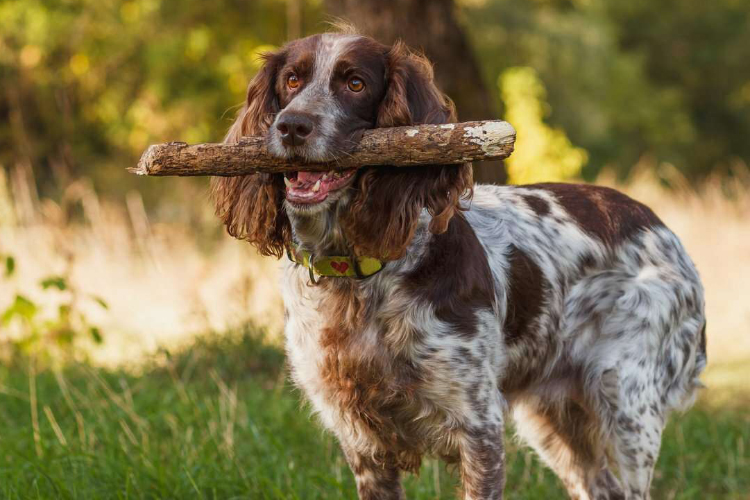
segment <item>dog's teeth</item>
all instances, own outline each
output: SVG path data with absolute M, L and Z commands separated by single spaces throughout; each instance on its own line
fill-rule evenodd
M 284 182 L 287 187 L 291 187 L 292 186 L 292 182 L 286 177 L 284 177 Z
M 311 189 L 312 192 L 318 192 L 320 188 L 321 184 L 321 180 L 319 179 L 318 179 Z
M 327 180 L 329 177 L 331 173 L 330 171 L 326 173 L 322 176 L 322 180 Z
M 342 176 L 340 172 L 335 172 L 334 171 L 333 176 L 337 178 Z

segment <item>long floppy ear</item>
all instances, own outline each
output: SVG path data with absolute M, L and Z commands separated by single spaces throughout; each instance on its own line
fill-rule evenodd
M 283 178 L 281 174 L 259 174 L 234 177 L 218 177 L 212 179 L 211 189 L 216 208 L 216 213 L 224 223 L 229 234 L 237 238 L 247 240 L 255 246 L 262 255 L 283 256 L 286 246 L 291 240 L 291 226 L 283 208 Z M 249 85 L 245 104 L 224 139 L 224 143 L 236 143 L 244 136 L 265 134 L 271 125 L 278 110 L 277 96 L 274 89 L 277 72 L 284 59 L 284 53 L 264 54 L 265 64 Z
M 456 119 L 455 104 L 435 86 L 432 64 L 426 57 L 411 52 L 406 45 L 399 41 L 390 50 L 387 55 L 387 92 L 379 108 L 377 122 L 378 127 L 391 127 L 421 124 L 434 124 L 454 122 Z
M 461 209 L 460 200 L 471 196 L 473 183 L 471 164 L 458 165 L 439 165 L 428 167 L 380 167 L 364 170 L 358 177 L 356 194 L 343 223 L 347 238 L 353 245 L 355 253 L 376 256 L 387 260 L 402 258 L 416 230 L 422 210 L 426 208 L 432 217 L 428 228 L 434 235 L 446 232 L 452 217 Z M 387 91 L 379 108 L 377 123 L 378 127 L 386 127 L 454 122 L 456 118 L 454 104 L 434 85 L 432 65 L 425 57 L 410 52 L 400 41 L 387 54 Z

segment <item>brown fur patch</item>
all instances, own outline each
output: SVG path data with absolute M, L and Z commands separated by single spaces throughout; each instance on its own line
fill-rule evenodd
M 569 450 L 569 454 L 576 457 L 584 466 L 593 466 L 602 458 L 595 454 L 599 447 L 597 443 L 598 431 L 596 424 L 585 409 L 575 402 L 568 400 L 559 408 L 546 407 L 540 410 L 538 418 L 545 419 L 547 427 L 541 432 L 545 434 L 541 441 L 541 446 L 550 452 L 551 456 L 558 456 L 562 453 L 558 448 Z
M 613 189 L 599 186 L 572 184 L 558 184 L 549 183 L 523 186 L 528 189 L 540 189 L 552 193 L 560 204 L 584 231 L 608 245 L 615 246 L 622 242 L 627 240 L 640 231 L 651 228 L 664 226 L 663 222 L 656 216 L 650 208 Z
M 355 182 L 357 193 L 342 221 L 347 240 L 353 243 L 355 251 L 358 255 L 376 256 L 385 260 L 394 260 L 403 257 L 417 227 L 422 210 L 426 207 L 433 216 L 429 229 L 435 235 L 445 231 L 451 218 L 460 211 L 460 199 L 471 194 L 472 174 L 470 165 L 449 165 L 426 168 L 422 167 L 382 167 L 363 169 Z
M 294 96 L 303 90 L 312 77 L 313 70 L 317 55 L 317 50 L 320 44 L 321 35 L 313 35 L 313 36 L 292 42 L 284 48 L 284 64 L 277 67 L 277 74 L 275 86 L 275 90 L 279 106 L 282 109 L 286 107 Z M 299 86 L 295 89 L 290 89 L 287 84 L 287 78 L 293 74 L 297 75 L 299 82 Z
M 550 209 L 549 203 L 545 200 L 537 196 L 531 195 L 522 195 L 522 197 L 526 203 L 537 215 L 541 217 L 546 215 L 549 213 Z
M 365 353 L 357 346 L 369 308 L 377 306 L 366 304 L 359 295 L 359 283 L 354 280 L 324 280 L 320 285 L 328 288 L 327 300 L 320 306 L 325 308 L 328 323 L 321 333 L 320 346 L 326 352 L 321 374 L 327 390 L 329 400 L 335 402 L 343 417 L 360 430 L 368 433 L 373 442 L 379 443 L 382 450 L 398 450 L 395 465 L 404 470 L 417 471 L 421 463 L 421 453 L 410 444 L 408 423 L 398 419 L 404 408 L 410 406 L 421 378 L 417 370 L 408 360 L 397 357 L 385 348 Z
M 523 338 L 534 333 L 530 330 L 534 327 L 534 322 L 541 312 L 544 299 L 544 279 L 540 267 L 527 255 L 516 247 L 511 245 L 508 258 L 510 268 L 507 291 L 507 310 L 504 325 L 504 337 L 506 345 L 513 345 Z
M 426 301 L 432 305 L 438 319 L 452 324 L 460 335 L 472 335 L 476 330 L 476 313 L 478 309 L 492 309 L 495 298 L 492 275 L 485 252 L 473 230 L 463 216 L 458 215 L 452 219 L 445 233 L 432 236 L 425 254 L 416 268 L 406 276 L 405 285 L 417 299 Z
M 456 111 L 453 102 L 435 86 L 432 65 L 426 57 L 411 52 L 405 44 L 397 41 L 388 53 L 387 78 L 388 89 L 379 109 L 377 127 L 389 127 L 431 123 L 435 124 L 455 121 Z

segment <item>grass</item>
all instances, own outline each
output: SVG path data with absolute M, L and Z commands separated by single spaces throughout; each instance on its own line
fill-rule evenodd
M 249 328 L 233 334 L 198 338 L 193 345 L 172 354 L 161 352 L 142 366 L 140 374 L 79 364 L 58 370 L 37 367 L 29 358 L 16 359 L 0 368 L 0 495 L 4 498 L 154 498 L 349 499 L 355 496 L 353 480 L 333 438 L 322 432 L 287 381 L 282 351 L 261 341 L 260 336 Z M 666 432 L 652 492 L 656 499 L 750 499 L 750 418 L 745 407 L 716 409 L 705 403 L 672 420 Z M 507 498 L 543 499 L 564 497 L 557 479 L 531 455 L 508 439 Z M 435 462 L 426 459 L 419 477 L 407 477 L 407 497 L 415 499 L 453 498 L 457 477 Z

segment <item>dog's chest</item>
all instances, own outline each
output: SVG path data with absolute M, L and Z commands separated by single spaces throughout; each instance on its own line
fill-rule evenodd
M 321 288 L 311 287 L 295 276 L 296 270 L 291 270 L 284 286 L 284 297 L 287 315 L 285 331 L 287 352 L 295 383 L 303 389 L 326 427 L 337 433 L 348 432 L 367 436 L 368 442 L 390 449 L 402 449 L 417 455 L 431 447 L 432 438 L 428 434 L 438 432 L 446 418 L 436 399 L 445 401 L 444 394 L 436 394 L 435 387 L 450 390 L 452 376 L 445 371 L 425 377 L 426 365 L 416 356 L 412 356 L 408 340 L 393 338 L 401 335 L 399 321 L 384 321 L 382 317 L 373 318 L 363 309 L 358 311 L 362 317 L 341 317 L 341 310 L 356 306 L 350 305 L 344 307 Z M 382 301 L 377 308 L 380 313 L 384 310 Z
M 284 298 L 286 313 L 285 331 L 287 351 L 295 380 L 316 403 L 315 398 L 324 398 L 327 404 L 335 404 L 343 407 L 354 404 L 351 399 L 363 399 L 365 391 L 374 399 L 376 393 L 387 393 L 393 386 L 406 384 L 410 364 L 408 359 L 394 360 L 388 347 L 382 343 L 384 326 L 382 322 L 369 318 L 373 299 L 338 293 L 325 286 L 310 286 L 304 277 L 300 277 L 297 269 L 293 268 L 287 272 L 290 279 L 285 281 Z

